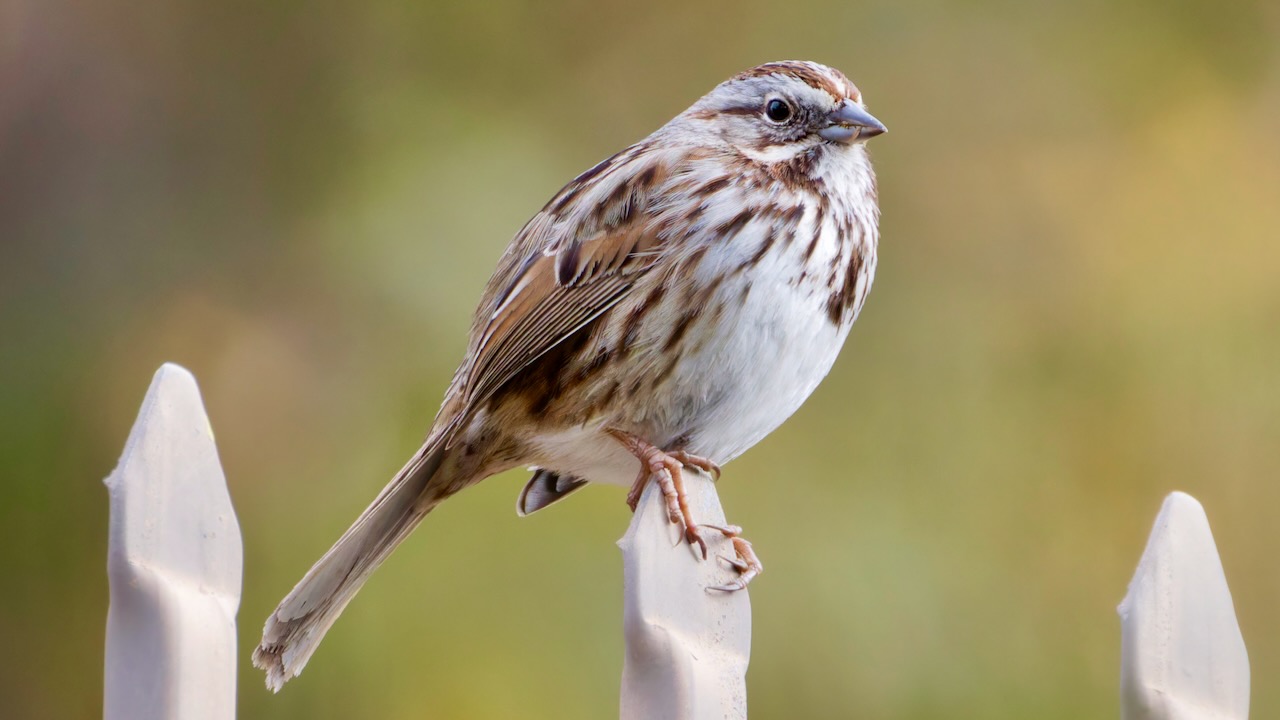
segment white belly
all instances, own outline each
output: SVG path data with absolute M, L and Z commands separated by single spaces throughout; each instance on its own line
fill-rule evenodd
M 757 271 L 723 284 L 714 302 L 724 303 L 719 318 L 702 318 L 689 329 L 688 341 L 674 369 L 655 392 L 630 400 L 609 417 L 590 424 L 539 435 L 540 466 L 593 481 L 625 485 L 635 481 L 638 466 L 634 457 L 601 431 L 606 425 L 630 431 L 663 449 L 681 449 L 723 465 L 747 450 L 783 423 L 800 407 L 830 370 L 852 326 L 852 320 L 834 325 L 824 307 L 829 295 L 825 285 L 793 285 L 789 276 L 763 263 Z M 661 367 L 661 342 L 645 342 L 637 367 Z
M 669 424 L 667 441 L 686 433 L 688 451 L 724 464 L 747 450 L 783 423 L 800 407 L 831 369 L 852 324 L 833 325 L 824 309 L 827 293 L 819 295 L 789 285 L 787 276 L 763 268 L 752 277 L 743 277 L 741 283 L 751 283 L 743 301 L 740 283 L 725 286 L 729 309 L 719 322 L 702 329 L 712 337 L 679 362 L 669 386 L 671 395 Z
M 800 407 L 830 370 L 869 291 L 875 268 L 875 216 L 864 219 L 865 236 L 843 237 L 828 215 L 824 223 L 815 212 L 807 212 L 795 234 L 768 246 L 772 249 L 749 264 L 766 235 L 766 222 L 751 222 L 730 242 L 708 243 L 694 266 L 682 268 L 696 280 L 687 289 L 674 280 L 663 297 L 663 311 L 646 313 L 641 329 L 626 350 L 624 388 L 633 380 L 645 390 L 613 405 L 606 414 L 576 427 L 543 430 L 535 441 L 541 466 L 595 482 L 630 484 L 639 470 L 637 460 L 601 430 L 608 426 L 629 432 L 665 450 L 681 449 L 724 465 L 775 430 Z M 828 308 L 835 282 L 841 286 L 853 254 L 863 257 L 850 311 L 833 320 Z M 674 326 L 691 312 L 696 317 L 674 350 L 666 350 Z M 618 325 L 600 336 L 613 339 L 624 334 L 621 325 L 632 309 L 623 302 L 610 320 Z M 712 287 L 712 279 L 724 278 L 711 297 L 692 300 L 698 288 Z M 817 222 L 821 241 L 809 246 Z M 639 286 L 633 296 L 641 299 L 650 291 Z

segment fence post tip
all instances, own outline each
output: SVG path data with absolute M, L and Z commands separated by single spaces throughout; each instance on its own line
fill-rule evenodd
M 154 376 L 117 467 L 105 481 L 110 501 L 108 572 L 110 590 L 105 661 L 104 717 L 108 720 L 147 720 L 178 717 L 199 720 L 232 720 L 235 711 L 236 619 L 241 591 L 243 554 L 239 525 L 230 500 L 211 429 L 194 377 L 180 365 L 164 364 Z
M 626 647 L 621 693 L 621 719 L 636 720 L 661 717 L 671 720 L 697 720 L 709 717 L 746 720 L 745 675 L 749 661 L 751 633 L 751 604 L 746 589 L 732 593 L 709 592 L 707 588 L 731 581 L 736 573 L 719 556 L 734 557 L 732 545 L 716 532 L 707 533 L 708 560 L 693 552 L 678 528 L 669 522 L 665 502 L 657 483 L 648 483 L 629 528 L 619 543 L 624 561 L 624 635 Z M 710 476 L 686 467 L 684 476 L 691 512 L 701 523 L 724 525 L 726 521 Z
M 1166 497 L 1127 593 L 1118 608 L 1122 627 L 1121 695 L 1123 720 L 1247 720 L 1250 680 L 1247 654 L 1220 559 L 1204 509 L 1196 499 L 1186 493 L 1175 492 Z

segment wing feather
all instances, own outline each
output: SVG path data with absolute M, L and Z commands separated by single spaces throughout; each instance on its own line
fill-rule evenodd
M 657 158 L 637 146 L 619 154 L 570 183 L 517 235 L 490 283 L 473 327 L 469 366 L 454 380 L 461 395 L 459 409 L 475 406 L 556 345 L 597 318 L 624 297 L 640 275 L 657 263 L 666 240 L 649 212 L 670 172 Z

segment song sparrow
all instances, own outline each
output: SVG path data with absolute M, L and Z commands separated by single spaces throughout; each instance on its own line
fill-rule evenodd
M 707 547 L 685 503 L 680 467 L 687 464 L 714 472 L 766 436 L 798 408 L 829 370 L 870 289 L 876 264 L 878 210 L 875 179 L 862 141 L 886 130 L 863 106 L 859 91 L 841 72 L 813 62 L 778 62 L 755 67 L 724 82 L 653 134 L 581 174 L 554 196 L 514 238 L 488 283 L 471 327 L 469 348 L 422 448 L 271 614 L 253 659 L 274 691 L 301 671 L 323 636 L 369 575 L 439 502 L 470 485 L 515 466 L 534 466 L 535 473 L 519 497 L 518 513 L 532 513 L 592 481 L 633 486 L 628 498 L 633 508 L 648 479 L 661 483 L 672 523 L 682 523 L 689 543 Z M 739 590 L 762 569 L 749 544 L 731 527 L 716 529 L 732 537 L 739 578 L 720 590 Z

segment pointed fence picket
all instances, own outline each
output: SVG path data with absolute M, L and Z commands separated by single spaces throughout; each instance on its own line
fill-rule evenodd
M 1122 626 L 1121 698 L 1123 720 L 1245 720 L 1248 715 L 1250 684 L 1249 662 L 1219 555 L 1202 505 L 1189 495 L 1177 491 L 1166 497 L 1126 597 L 1118 609 Z
M 110 498 L 108 570 L 111 597 L 107 627 L 104 711 L 105 720 L 231 720 L 235 715 L 236 663 L 236 614 L 240 600 L 243 553 L 238 523 L 230 501 L 211 430 L 193 375 L 177 365 L 166 364 L 157 371 L 116 470 L 105 480 Z
M 156 374 L 117 468 L 107 480 L 111 510 L 108 568 L 111 593 L 106 650 L 104 716 L 108 720 L 231 720 L 235 717 L 236 617 L 241 591 L 242 551 L 240 535 L 210 428 L 193 376 L 177 365 L 165 364 Z M 1166 499 L 1120 611 L 1122 622 L 1121 699 L 1123 720 L 1246 720 L 1249 700 L 1249 664 L 1222 568 L 1203 508 L 1189 495 L 1174 493 Z M 686 544 L 675 541 L 660 492 L 651 483 L 620 545 L 623 551 L 625 655 L 620 704 L 621 720 L 746 718 L 746 674 L 750 647 L 750 602 L 746 593 L 707 593 L 704 588 L 725 582 L 725 565 L 696 558 Z M 709 523 L 724 522 L 714 483 L 704 474 L 690 471 L 688 485 L 694 510 Z M 729 551 L 713 532 L 708 539 L 712 556 Z

